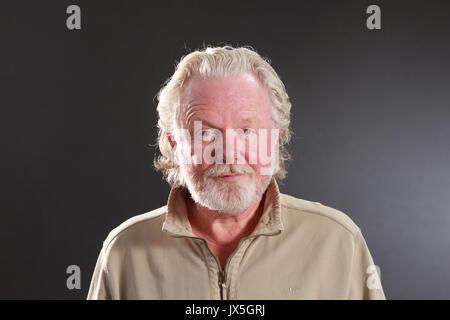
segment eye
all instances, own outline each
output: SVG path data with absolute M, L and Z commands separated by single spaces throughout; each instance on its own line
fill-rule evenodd
M 245 128 L 244 130 L 243 128 L 243 133 L 245 136 L 249 136 L 255 134 L 256 132 L 257 131 L 252 128 Z
M 202 130 L 202 139 L 205 141 L 210 141 L 214 138 L 215 134 L 215 133 L 213 129 L 204 129 L 206 130 Z

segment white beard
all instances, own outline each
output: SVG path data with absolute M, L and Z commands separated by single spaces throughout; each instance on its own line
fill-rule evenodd
M 236 215 L 244 211 L 248 208 L 263 195 L 271 181 L 272 176 L 268 175 L 262 175 L 261 178 L 255 178 L 254 170 L 249 166 L 220 164 L 222 165 L 214 165 L 205 171 L 201 179 L 197 178 L 190 165 L 184 165 L 180 166 L 180 170 L 184 186 L 188 189 L 194 201 L 207 208 L 228 215 Z M 241 182 L 220 182 L 216 176 L 228 173 L 244 173 L 249 177 L 251 182 L 247 183 Z

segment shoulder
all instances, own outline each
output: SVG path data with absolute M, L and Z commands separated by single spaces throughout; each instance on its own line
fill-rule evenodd
M 157 209 L 141 214 L 132 217 L 126 220 L 112 230 L 110 232 L 104 241 L 103 244 L 104 249 L 106 250 L 110 247 L 112 243 L 116 243 L 119 238 L 123 241 L 129 241 L 138 237 L 146 236 L 149 238 L 156 233 L 161 232 L 162 227 L 167 211 L 167 206 L 164 206 Z
M 341 211 L 320 203 L 297 198 L 286 194 L 281 194 L 280 199 L 282 210 L 285 214 L 285 218 L 292 224 L 308 222 L 312 224 L 313 227 L 338 230 L 349 234 L 353 237 L 360 232 L 360 228 L 355 223 L 348 215 Z

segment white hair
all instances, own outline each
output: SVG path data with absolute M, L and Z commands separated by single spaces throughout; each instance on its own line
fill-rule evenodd
M 270 64 L 270 60 L 262 57 L 250 47 L 242 47 L 234 48 L 230 46 L 222 47 L 208 47 L 193 52 L 183 57 L 176 67 L 174 74 L 167 80 L 157 96 L 158 100 L 157 110 L 159 115 L 158 128 L 159 128 L 158 143 L 161 155 L 154 160 L 155 169 L 162 171 L 166 180 L 172 185 L 181 183 L 180 169 L 174 158 L 175 156 L 166 134 L 174 133 L 176 126 L 176 118 L 179 111 L 181 90 L 183 85 L 188 78 L 194 74 L 198 74 L 204 78 L 223 77 L 233 76 L 245 71 L 252 71 L 260 80 L 266 88 L 272 103 L 272 122 L 279 130 L 279 170 L 273 175 L 279 179 L 283 179 L 287 174 L 285 162 L 291 157 L 285 147 L 291 138 L 290 124 L 290 114 L 291 104 L 284 85 L 275 71 Z

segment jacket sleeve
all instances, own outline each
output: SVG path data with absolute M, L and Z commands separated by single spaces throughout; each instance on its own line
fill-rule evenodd
M 352 259 L 350 275 L 350 279 L 348 295 L 348 299 L 353 300 L 386 300 L 377 270 L 364 238 L 361 233 L 360 228 L 354 238 L 353 254 Z
M 105 251 L 105 247 L 104 244 L 101 250 L 96 263 L 93 275 L 91 281 L 89 290 L 87 300 L 108 300 L 113 299 L 109 286 L 108 272 L 107 267 L 107 259 Z

